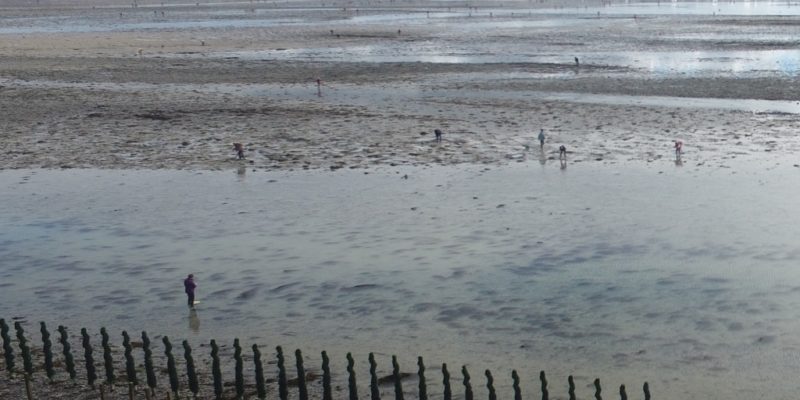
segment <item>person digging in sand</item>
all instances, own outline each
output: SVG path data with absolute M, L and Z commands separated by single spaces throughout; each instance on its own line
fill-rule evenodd
M 245 159 L 243 147 L 242 143 L 233 143 L 233 147 L 237 154 L 237 158 L 241 160 L 244 159 Z
M 434 132 L 435 136 L 435 140 L 437 143 L 441 143 L 442 141 L 443 132 L 439 129 L 435 129 Z
M 567 155 L 567 151 L 565 146 L 564 145 L 560 145 L 559 150 L 559 159 L 562 160 L 566 160 Z

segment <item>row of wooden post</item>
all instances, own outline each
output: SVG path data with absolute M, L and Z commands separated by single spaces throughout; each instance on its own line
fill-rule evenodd
M 15 321 L 14 326 L 23 364 L 23 371 L 27 398 L 33 400 L 31 378 L 34 373 L 32 355 L 21 323 Z M 146 332 L 141 333 L 146 381 L 145 396 L 149 400 L 155 393 L 158 383 L 152 356 L 151 342 Z M 135 389 L 139 384 L 130 336 L 124 330 L 122 334 L 129 399 L 134 399 Z M 177 400 L 181 391 L 180 379 L 170 340 L 165 336 L 163 340 L 170 392 Z M 112 391 L 117 380 L 109 336 L 105 328 L 101 329 L 105 379 L 103 383 Z M 98 379 L 90 337 L 84 327 L 81 332 L 87 384 L 94 389 Z M 182 342 L 189 393 L 196 399 L 200 390 L 200 386 L 190 345 L 186 340 Z M 44 359 L 43 366 L 48 379 L 52 382 L 56 374 L 50 335 L 44 322 L 40 322 Z M 4 319 L 0 319 L 0 336 L 3 342 L 3 350 L 6 370 L 12 376 L 16 370 L 14 350 L 11 344 L 10 329 Z M 244 366 L 239 338 L 234 340 L 235 390 L 237 399 L 245 399 Z M 219 348 L 215 340 L 210 340 L 214 397 L 221 400 L 223 392 L 223 381 L 219 356 Z M 72 382 L 76 380 L 77 373 L 66 327 L 58 326 L 64 362 L 64 367 Z M 267 395 L 263 364 L 258 346 L 252 346 L 257 399 L 265 399 Z M 280 346 L 276 347 L 278 374 L 278 395 L 280 400 L 288 400 L 289 396 L 287 372 L 283 350 Z M 298 348 L 295 352 L 298 394 L 299 400 L 308 400 L 309 396 L 302 354 Z M 322 350 L 322 400 L 332 400 L 330 361 L 326 352 Z M 349 400 L 359 400 L 355 369 L 355 361 L 349 352 L 346 356 L 347 364 Z M 368 360 L 370 367 L 370 400 L 380 400 L 379 379 L 377 373 L 377 363 L 373 353 L 369 353 Z M 403 376 L 396 356 L 392 356 L 392 376 L 395 400 L 405 400 L 402 382 Z M 418 400 L 428 400 L 427 386 L 423 358 L 418 356 Z M 447 364 L 442 364 L 443 400 L 452 400 L 453 396 Z M 461 370 L 463 378 L 464 400 L 474 400 L 471 378 L 467 369 L 464 365 Z M 497 400 L 493 375 L 486 369 L 485 374 L 489 400 Z M 515 400 L 522 400 L 519 375 L 515 369 L 511 374 Z M 549 400 L 548 382 L 543 370 L 539 376 L 542 400 Z M 574 378 L 568 376 L 568 392 L 570 400 L 576 400 Z M 600 382 L 598 378 L 594 382 L 596 400 L 602 400 Z M 650 400 L 648 382 L 643 384 L 644 400 Z M 627 400 L 626 388 L 623 384 L 619 390 L 620 400 Z M 105 398 L 104 384 L 99 386 L 101 399 Z

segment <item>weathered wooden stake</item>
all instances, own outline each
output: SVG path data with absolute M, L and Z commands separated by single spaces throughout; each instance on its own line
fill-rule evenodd
M 645 382 L 643 386 L 644 396 L 645 396 L 645 400 L 650 400 L 650 393 L 649 386 L 647 382 Z
M 547 387 L 548 384 L 546 378 L 545 373 L 544 371 L 540 371 L 540 376 L 539 376 L 541 383 L 542 400 L 549 400 L 549 393 Z
M 426 381 L 424 373 L 425 371 L 425 367 L 423 361 L 423 359 L 420 355 L 418 358 L 418 369 L 419 391 L 419 400 L 428 400 L 427 393 Z
M 308 400 L 308 396 L 307 387 L 302 355 L 300 349 L 296 349 L 295 355 L 296 357 L 296 363 L 298 378 L 298 394 L 299 400 Z
M 626 391 L 624 383 L 623 385 L 621 385 L 619 390 L 620 392 L 620 399 L 623 400 L 627 400 L 627 396 Z
M 329 361 L 326 351 L 321 352 L 322 361 L 323 381 L 322 379 L 323 389 L 323 400 L 332 400 L 331 375 Z
M 370 365 L 370 380 L 371 400 L 380 400 L 380 393 L 378 385 L 378 378 L 376 370 L 377 368 L 377 364 L 374 357 L 374 355 L 371 351 L 368 356 L 368 361 Z
M 516 370 L 512 370 L 512 376 L 514 395 L 514 399 L 517 400 L 522 400 L 520 384 L 520 379 Z
M 124 356 L 126 360 L 126 373 L 128 382 L 134 385 L 138 385 L 138 381 L 135 364 L 135 361 L 132 354 L 132 347 L 128 333 L 124 330 L 122 333 L 123 338 Z
M 452 393 L 450 383 L 450 375 L 447 369 L 446 363 L 442 363 L 443 385 L 444 390 L 443 393 L 443 400 L 452 400 Z
M 395 355 L 392 356 L 393 373 L 395 394 L 395 400 L 403 400 L 404 398 L 401 380 L 400 372 L 400 368 Z
M 116 378 L 114 372 L 112 352 L 110 347 L 110 343 L 109 336 L 105 327 L 101 327 L 100 331 L 102 339 L 101 343 L 103 350 L 104 368 L 106 376 L 106 383 L 109 387 L 109 391 L 113 391 L 113 386 Z M 103 390 L 101 385 L 101 387 L 101 397 Z
M 571 375 L 567 377 L 567 383 L 569 386 L 568 392 L 569 394 L 569 400 L 575 400 L 575 381 L 576 380 L 572 379 L 572 375 Z
M 11 340 L 9 334 L 10 330 L 4 319 L 0 319 L 0 336 L 3 340 L 3 348 L 5 361 L 6 365 L 6 369 L 10 375 L 12 375 L 15 367 L 14 356 L 13 349 L 11 345 Z
M 60 325 L 58 328 L 60 335 L 60 342 L 63 348 L 63 353 L 65 361 L 65 367 L 69 375 L 71 380 L 74 382 L 76 378 L 76 372 L 73 357 L 71 353 L 71 347 L 68 341 L 68 336 L 66 331 L 66 327 Z
M 496 392 L 493 383 L 494 381 L 491 373 L 489 369 L 485 370 L 485 375 L 487 379 L 487 384 L 486 384 L 488 391 L 489 400 L 497 400 Z
M 84 348 L 85 365 L 87 372 L 87 381 L 90 387 L 94 388 L 94 384 L 97 378 L 92 354 L 93 350 L 91 346 L 90 339 L 86 328 L 82 328 L 81 333 L 83 339 L 82 344 Z
M 175 394 L 175 398 L 178 399 L 179 385 L 178 375 L 174 357 L 172 353 L 172 346 L 167 336 L 164 336 L 162 339 L 165 347 L 164 351 L 167 358 L 167 365 L 170 385 L 171 391 Z
M 135 398 L 135 384 L 131 382 L 129 382 L 128 385 L 128 396 L 129 400 L 134 400 Z
M 347 367 L 348 374 L 348 378 L 349 400 L 358 400 L 357 388 L 356 381 L 356 376 L 354 368 L 354 361 L 351 353 L 347 353 L 347 356 L 346 356 L 348 364 Z
M 599 378 L 594 380 L 595 392 L 594 396 L 596 400 L 602 400 L 601 391 L 602 390 L 601 387 Z
M 42 337 L 44 358 L 44 365 L 47 376 L 51 383 L 52 383 L 55 373 L 53 362 L 52 343 L 50 339 L 50 334 L 47 329 L 45 322 L 41 321 L 40 324 L 40 329 Z
M 212 373 L 214 389 L 215 397 L 216 400 L 220 400 L 223 392 L 223 386 L 220 360 L 218 355 L 219 351 L 218 345 L 216 343 L 213 339 L 210 342 L 212 362 Z
M 252 349 L 253 349 L 254 357 L 255 377 L 257 393 L 258 398 L 262 400 L 266 398 L 266 390 L 265 381 L 263 373 L 263 364 L 261 358 L 261 354 L 257 344 L 253 344 Z
M 146 374 L 147 384 L 150 389 L 151 394 L 155 395 L 155 389 L 157 385 L 157 381 L 154 367 L 152 359 L 152 351 L 150 347 L 150 341 L 145 331 L 141 333 L 144 355 L 144 362 L 145 370 Z M 144 393 L 148 393 L 147 389 Z
M 238 337 L 236 338 L 234 340 L 234 348 L 235 370 L 235 386 L 237 395 L 237 399 L 243 399 L 245 390 L 244 387 L 245 386 L 244 382 L 243 365 L 242 352 Z
M 473 400 L 473 395 L 472 388 L 470 382 L 470 376 L 466 367 L 467 366 L 462 366 L 463 382 L 463 383 L 465 387 L 465 400 Z
M 184 356 L 186 363 L 188 384 L 194 398 L 196 399 L 199 391 L 199 384 L 198 379 L 196 373 L 194 362 L 192 354 L 192 350 L 187 340 L 184 340 L 182 343 L 184 350 Z
M 281 346 L 276 346 L 277 360 L 277 364 L 279 371 L 278 375 L 279 391 L 279 398 L 282 400 L 288 400 L 288 387 L 286 371 L 285 366 L 285 361 L 283 353 Z

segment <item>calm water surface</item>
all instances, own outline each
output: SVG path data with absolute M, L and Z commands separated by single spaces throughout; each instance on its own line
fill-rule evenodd
M 66 171 L 3 171 L 0 175 L 5 200 L 0 205 L 0 302 L 3 316 L 70 326 L 151 331 L 199 342 L 237 337 L 269 346 L 300 347 L 310 352 L 402 354 L 410 370 L 418 353 L 431 361 L 471 365 L 478 375 L 484 366 L 505 374 L 515 367 L 534 380 L 540 368 L 561 379 L 574 373 L 582 386 L 598 375 L 613 386 L 624 382 L 634 388 L 646 379 L 662 398 L 708 398 L 712 393 L 738 395 L 760 390 L 777 398 L 792 398 L 782 385 L 800 366 L 796 356 L 800 284 L 797 203 L 799 170 L 788 163 L 776 166 L 753 163 L 726 168 L 693 168 L 688 159 L 682 168 L 666 162 L 645 167 L 571 164 L 565 169 L 535 161 L 504 167 L 438 168 L 304 173 L 70 170 Z M 199 283 L 197 318 L 189 318 L 180 279 L 193 272 Z M 746 377 L 767 368 L 771 374 L 755 384 Z M 510 379 L 501 378 L 500 386 L 509 391 Z

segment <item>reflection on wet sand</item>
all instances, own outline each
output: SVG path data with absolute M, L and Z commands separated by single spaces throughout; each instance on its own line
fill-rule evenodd
M 189 327 L 191 331 L 195 333 L 199 333 L 200 327 L 200 321 L 198 316 L 197 311 L 195 308 L 191 308 L 189 314 Z

